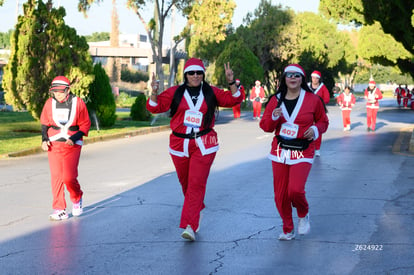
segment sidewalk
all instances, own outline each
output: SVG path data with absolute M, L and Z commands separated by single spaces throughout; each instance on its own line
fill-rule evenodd
M 127 132 L 106 135 L 94 137 L 84 137 L 84 145 L 89 144 L 101 141 L 106 141 L 114 139 L 123 138 L 128 138 L 134 136 L 143 135 L 156 132 L 165 131 L 170 129 L 169 125 L 161 125 L 163 126 L 146 127 L 138 130 Z M 0 159 L 4 158 L 13 157 L 20 157 L 29 155 L 43 152 L 41 146 L 36 147 L 20 151 L 0 155 Z

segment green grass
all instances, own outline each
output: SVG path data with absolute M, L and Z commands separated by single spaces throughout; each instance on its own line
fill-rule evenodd
M 40 146 L 41 142 L 41 124 L 32 118 L 30 114 L 26 112 L 0 112 L 0 155 L 24 150 Z M 117 119 L 115 123 L 112 127 L 98 130 L 93 125 L 89 133 L 89 137 L 95 137 L 119 133 L 130 132 L 145 127 L 150 127 L 150 121 L 133 121 L 129 119 L 129 112 L 117 112 Z M 165 117 L 159 117 L 156 121 L 153 126 L 167 125 L 169 122 L 169 118 Z

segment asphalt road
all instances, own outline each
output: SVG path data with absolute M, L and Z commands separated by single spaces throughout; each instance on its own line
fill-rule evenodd
M 78 176 L 84 192 L 85 213 L 81 216 L 60 222 L 49 222 L 51 199 L 47 157 L 45 153 L 20 158 L 0 160 L 0 274 L 414 274 L 414 156 L 392 151 L 402 129 L 413 126 L 414 114 L 411 110 L 398 109 L 392 100 L 382 100 L 377 122 L 377 132 L 366 132 L 364 103 L 359 100 L 351 115 L 352 127 L 351 132 L 343 132 L 339 107 L 329 106 L 330 127 L 323 137 L 321 156 L 315 160 L 306 188 L 310 205 L 311 233 L 289 242 L 278 241 L 277 237 L 281 231 L 281 220 L 276 210 L 273 198 L 271 163 L 267 158 L 272 136 L 262 131 L 248 113 L 243 113 L 241 119 L 233 120 L 229 112 L 221 111 L 217 126 L 221 147 L 214 164 L 208 181 L 203 218 L 196 242 L 190 243 L 180 237 L 182 230 L 178 228 L 183 198 L 168 152 L 168 131 L 86 145 L 83 149 Z

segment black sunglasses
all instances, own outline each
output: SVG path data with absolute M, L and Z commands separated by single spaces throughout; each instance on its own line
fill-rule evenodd
M 204 72 L 200 70 L 198 71 L 188 71 L 187 74 L 192 76 L 192 75 L 196 74 L 199 75 L 203 75 L 204 73 Z
M 295 72 L 287 72 L 286 75 L 287 78 L 299 78 L 303 76 L 299 73 Z

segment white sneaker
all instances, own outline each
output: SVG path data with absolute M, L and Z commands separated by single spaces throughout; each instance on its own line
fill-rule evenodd
M 315 150 L 315 156 L 320 157 L 320 150 Z
M 65 210 L 54 210 L 54 212 L 53 213 L 49 215 L 49 219 L 53 221 L 58 221 L 67 219 L 70 217 L 67 214 Z
M 351 130 L 351 126 L 349 125 L 347 125 L 346 129 L 347 127 L 347 131 L 350 131 Z
M 308 234 L 310 230 L 309 213 L 303 218 L 299 218 L 298 227 L 298 234 L 302 235 L 307 234 Z
M 195 234 L 193 230 L 190 225 L 187 225 L 186 229 L 185 229 L 181 235 L 182 238 L 187 239 L 191 241 L 195 241 Z
M 78 203 L 73 203 L 72 211 L 72 215 L 75 216 L 80 216 L 83 212 L 82 202 L 82 198 L 81 198 Z
M 289 241 L 295 238 L 295 233 L 293 229 L 291 232 L 287 233 L 282 232 L 279 236 L 279 238 L 277 239 L 282 240 Z

